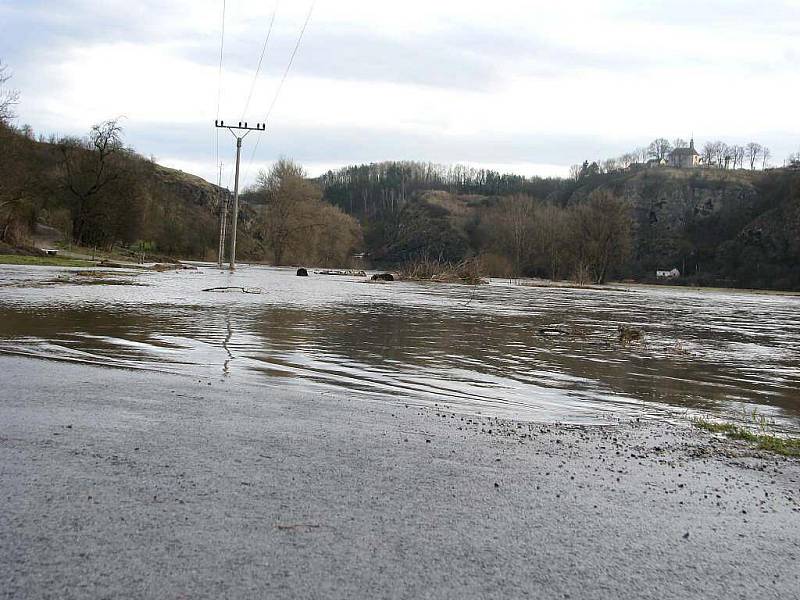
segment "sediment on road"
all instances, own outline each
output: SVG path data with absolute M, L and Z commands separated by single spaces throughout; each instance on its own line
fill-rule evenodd
M 597 428 L 525 423 L 457 414 L 442 407 L 422 409 L 395 399 L 358 400 L 348 394 L 231 384 L 225 381 L 6 356 L 0 358 L 3 380 L 0 405 L 0 484 L 4 505 L 0 515 L 0 598 L 34 597 L 507 598 L 697 598 L 794 597 L 800 587 L 800 461 L 757 452 L 746 444 L 719 439 L 685 425 L 641 420 Z

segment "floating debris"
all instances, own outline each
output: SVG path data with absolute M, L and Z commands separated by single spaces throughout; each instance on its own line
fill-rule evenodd
M 262 288 L 252 287 L 251 288 L 236 286 L 229 286 L 225 287 L 217 287 L 204 289 L 201 291 L 205 292 L 226 293 L 235 292 L 247 294 L 262 294 L 263 292 Z
M 162 272 L 174 270 L 197 270 L 197 267 L 190 265 L 186 265 L 182 263 L 156 263 L 150 266 L 147 266 L 138 264 L 114 262 L 115 261 L 102 260 L 97 266 L 102 268 L 123 269 L 149 270 L 158 272 Z
M 366 277 L 366 272 L 362 270 L 320 270 L 315 272 L 316 274 L 325 275 L 347 276 L 360 277 Z
M 642 341 L 644 337 L 644 332 L 640 329 L 624 325 L 619 325 L 619 334 L 618 339 L 619 343 L 626 345 Z
M 538 330 L 539 335 L 553 337 L 567 335 L 568 333 L 567 331 L 561 328 L 553 327 L 540 327 Z
M 190 265 L 186 265 L 182 263 L 157 263 L 148 268 L 158 272 L 163 272 L 173 270 L 197 270 L 197 267 Z
M 391 273 L 380 273 L 378 274 L 374 274 L 371 278 L 372 281 L 381 281 L 390 282 L 395 281 L 395 276 Z

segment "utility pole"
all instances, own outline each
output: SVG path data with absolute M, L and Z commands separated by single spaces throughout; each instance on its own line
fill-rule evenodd
M 236 231 L 237 233 L 238 211 L 239 177 L 240 167 L 240 159 L 242 140 L 252 131 L 265 131 L 266 127 L 264 123 L 257 123 L 255 127 L 249 127 L 247 123 L 238 122 L 238 125 L 227 125 L 222 121 L 215 121 L 215 127 L 228 129 L 237 141 L 234 194 L 230 251 L 230 271 L 235 271 Z M 245 131 L 240 136 L 236 131 Z
M 227 190 L 223 193 L 221 186 L 221 182 L 223 163 L 219 162 L 218 185 L 218 192 L 220 196 L 220 230 L 219 237 L 218 260 L 218 268 L 222 270 L 223 266 L 227 215 Z

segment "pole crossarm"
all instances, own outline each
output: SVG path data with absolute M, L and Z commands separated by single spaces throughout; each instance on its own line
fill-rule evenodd
M 227 124 L 221 120 L 215 120 L 215 127 L 228 129 L 234 136 L 237 142 L 234 195 L 233 200 L 233 208 L 231 222 L 230 255 L 230 271 L 235 271 L 236 241 L 238 214 L 238 206 L 240 163 L 241 148 L 243 139 L 252 131 L 262 132 L 266 130 L 266 123 L 256 123 L 255 126 L 249 126 L 247 122 L 235 124 Z M 224 225 L 222 225 L 221 240 L 223 239 L 224 233 Z M 244 134 L 238 134 L 237 131 L 244 131 Z M 222 252 L 222 245 L 220 252 Z
M 266 123 L 256 123 L 255 126 L 249 126 L 247 122 L 238 122 L 238 124 L 227 124 L 222 120 L 215 120 L 215 127 L 220 128 L 224 128 L 228 129 L 232 131 L 234 130 L 255 131 L 262 131 L 262 132 L 266 130 Z

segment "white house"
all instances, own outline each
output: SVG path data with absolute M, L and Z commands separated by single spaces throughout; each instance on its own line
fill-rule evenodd
M 677 168 L 692 168 L 700 166 L 702 163 L 702 159 L 699 153 L 695 150 L 693 137 L 688 148 L 675 148 L 669 155 L 669 166 Z
M 680 277 L 681 273 L 677 268 L 672 268 L 674 269 L 668 271 L 664 270 L 656 270 L 656 278 L 675 278 Z

